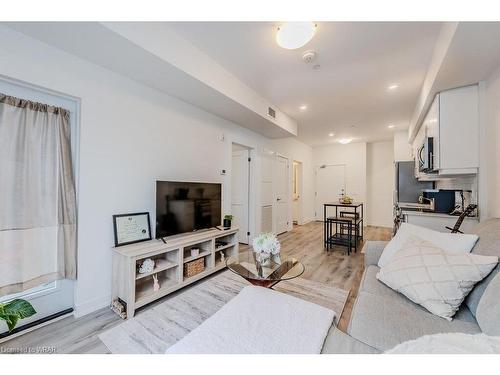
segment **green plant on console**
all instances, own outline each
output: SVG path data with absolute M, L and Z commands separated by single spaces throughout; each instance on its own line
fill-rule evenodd
M 19 320 L 27 318 L 35 314 L 37 312 L 33 307 L 28 301 L 21 299 L 15 299 L 6 303 L 0 303 L 0 320 L 4 320 L 7 324 L 9 332 L 13 330 Z
M 233 219 L 233 215 L 225 215 L 224 218 L 224 220 L 232 220 Z

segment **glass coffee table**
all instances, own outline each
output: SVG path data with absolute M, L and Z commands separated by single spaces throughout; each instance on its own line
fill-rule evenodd
M 242 277 L 254 285 L 271 288 L 281 281 L 292 279 L 298 277 L 303 273 L 305 269 L 304 265 L 294 258 L 286 258 L 282 259 L 278 256 L 273 256 L 266 262 L 258 262 L 254 251 L 249 251 L 242 253 L 235 257 L 229 257 L 226 261 L 227 267 L 234 273 Z

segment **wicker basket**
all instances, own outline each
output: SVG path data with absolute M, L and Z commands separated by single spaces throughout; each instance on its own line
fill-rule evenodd
M 185 263 L 184 266 L 184 277 L 188 278 L 200 273 L 204 271 L 205 269 L 205 258 L 199 258 L 199 259 Z

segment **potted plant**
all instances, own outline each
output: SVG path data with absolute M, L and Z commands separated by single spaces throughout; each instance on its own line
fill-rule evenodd
M 9 332 L 12 332 L 16 325 L 19 320 L 27 318 L 37 313 L 31 304 L 25 300 L 21 299 L 15 299 L 6 303 L 0 303 L 0 320 L 4 320 L 6 322 Z
M 223 227 L 228 228 L 232 227 L 231 226 L 231 224 L 233 217 L 233 215 L 225 215 L 223 219 Z

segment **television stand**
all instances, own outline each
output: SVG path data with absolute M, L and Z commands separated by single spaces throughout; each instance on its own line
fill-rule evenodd
M 197 281 L 226 267 L 224 260 L 231 256 L 237 256 L 239 252 L 238 233 L 239 228 L 233 227 L 223 231 L 213 228 L 205 231 L 191 233 L 180 236 L 169 237 L 167 241 L 152 240 L 113 248 L 112 289 L 112 301 L 119 298 L 126 304 L 127 319 L 133 317 L 137 309 L 144 306 Z M 200 272 L 188 278 L 186 274 L 187 264 L 196 261 L 200 263 L 199 259 L 203 259 L 203 266 Z M 155 264 L 154 268 L 150 273 L 140 274 L 138 270 L 143 261 L 148 258 L 154 260 Z M 157 279 L 160 285 L 157 291 L 154 287 L 153 275 Z M 199 248 L 199 254 L 191 256 L 191 248 Z M 215 246 L 217 241 L 220 246 Z

